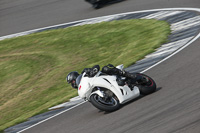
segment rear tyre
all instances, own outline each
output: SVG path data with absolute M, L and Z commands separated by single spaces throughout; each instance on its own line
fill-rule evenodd
M 154 80 L 150 77 L 144 74 L 139 73 L 137 74 L 147 78 L 148 80 L 148 82 L 143 84 L 137 85 L 139 89 L 141 94 L 146 95 L 150 94 L 156 91 L 156 84 Z
M 101 7 L 100 4 L 96 3 L 94 3 L 93 6 L 94 9 L 99 9 Z
M 106 99 L 99 96 L 100 95 L 94 94 L 90 97 L 90 103 L 91 101 L 92 105 L 99 109 L 103 111 L 110 112 L 117 110 L 120 108 L 120 104 L 118 100 L 115 96 L 113 97 L 106 98 Z

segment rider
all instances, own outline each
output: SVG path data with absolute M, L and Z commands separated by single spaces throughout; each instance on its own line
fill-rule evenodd
M 141 76 L 142 75 L 138 75 L 134 73 L 130 73 L 123 70 L 121 70 L 117 68 L 110 64 L 107 64 L 109 65 L 103 67 L 102 70 L 103 73 L 110 75 L 115 75 L 129 78 L 130 79 L 131 79 L 136 82 L 137 81 L 147 82 L 148 78 L 147 80 L 146 78 Z M 77 84 L 76 83 L 76 79 L 79 75 L 80 74 L 76 71 L 74 71 L 70 72 L 67 76 L 67 78 L 66 78 L 68 83 L 70 83 L 73 88 L 78 88 Z M 82 73 L 86 72 L 86 74 L 88 77 L 92 77 L 96 75 L 96 73 L 100 70 L 100 66 L 98 65 L 96 65 L 91 68 L 85 68 L 82 72 Z

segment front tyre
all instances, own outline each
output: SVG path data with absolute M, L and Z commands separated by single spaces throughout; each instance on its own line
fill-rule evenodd
M 117 98 L 115 97 L 113 97 L 103 98 L 96 94 L 93 94 L 92 96 L 91 94 L 90 101 L 92 104 L 94 106 L 99 109 L 103 111 L 110 112 L 114 111 L 120 108 L 120 104 Z
M 148 79 L 148 82 L 143 84 L 137 85 L 139 89 L 141 94 L 146 95 L 150 94 L 156 91 L 156 84 L 154 80 L 150 77 L 144 74 L 138 73 L 137 74 L 142 76 Z

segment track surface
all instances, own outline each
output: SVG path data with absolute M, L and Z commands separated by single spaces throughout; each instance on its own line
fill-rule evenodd
M 114 133 L 118 132 L 122 133 L 144 133 L 148 132 L 155 133 L 171 132 L 200 133 L 200 68 L 200 39 L 199 39 L 179 53 L 161 64 L 145 73 L 154 78 L 159 89 L 157 92 L 137 100 L 126 105 L 119 110 L 115 112 L 107 114 L 100 112 L 90 104 L 86 103 L 41 124 L 24 132 L 30 133 L 33 132 L 52 133 L 57 132 L 62 133 L 74 133 L 79 132 L 84 133 L 97 132 Z M 8 0 L 2 0 L 0 3 L 0 36 L 23 31 L 61 23 L 93 17 L 106 15 L 130 11 L 156 8 L 189 7 L 193 7 L 200 8 L 200 0 L 150 0 L 126 0 L 126 1 L 105 7 L 99 10 L 94 10 L 85 2 L 78 0 L 50 0 L 46 1 L 32 0 L 20 0 L 16 1 Z
M 16 33 L 20 32 L 34 29 L 53 25 L 63 23 L 94 17 L 126 12 L 133 11 L 152 9 L 162 8 L 185 7 L 191 7 L 200 8 L 200 0 L 126 0 L 122 2 L 107 6 L 103 8 L 98 10 L 94 10 L 90 5 L 82 0 L 0 0 L 0 36 Z
M 200 133 L 200 86 L 199 82 L 200 68 L 199 70 L 200 64 L 199 57 L 200 59 L 200 53 L 199 40 L 168 60 L 148 71 L 147 74 L 152 76 L 156 80 L 159 90 L 152 94 L 144 97 L 128 104 L 123 107 L 119 110 L 115 112 L 107 114 L 100 112 L 90 104 L 86 103 L 41 124 L 24 132 L 31 133 L 35 133 L 39 132 L 46 133 L 52 133 L 56 132 L 63 133 L 79 133 L 77 132 L 86 133 L 92 133 L 96 132 L 101 133 L 166 133 Z

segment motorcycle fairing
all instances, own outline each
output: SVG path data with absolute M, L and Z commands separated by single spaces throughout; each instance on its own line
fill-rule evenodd
M 82 88 L 79 90 L 78 89 L 79 96 L 82 98 L 89 100 L 91 93 L 93 94 L 95 93 L 92 93 L 93 88 L 97 87 L 101 87 L 106 88 L 112 91 L 117 97 L 120 103 L 123 104 L 123 103 L 135 98 L 140 95 L 140 93 L 138 87 L 135 87 L 131 90 L 127 85 L 121 86 L 118 85 L 116 81 L 116 76 L 113 75 L 113 76 L 108 75 L 104 76 L 99 76 L 101 72 L 100 71 L 97 75 L 91 78 L 87 77 L 82 78 L 81 82 L 78 88 Z M 85 74 L 82 75 L 85 76 Z M 97 93 L 99 93 L 98 91 Z

